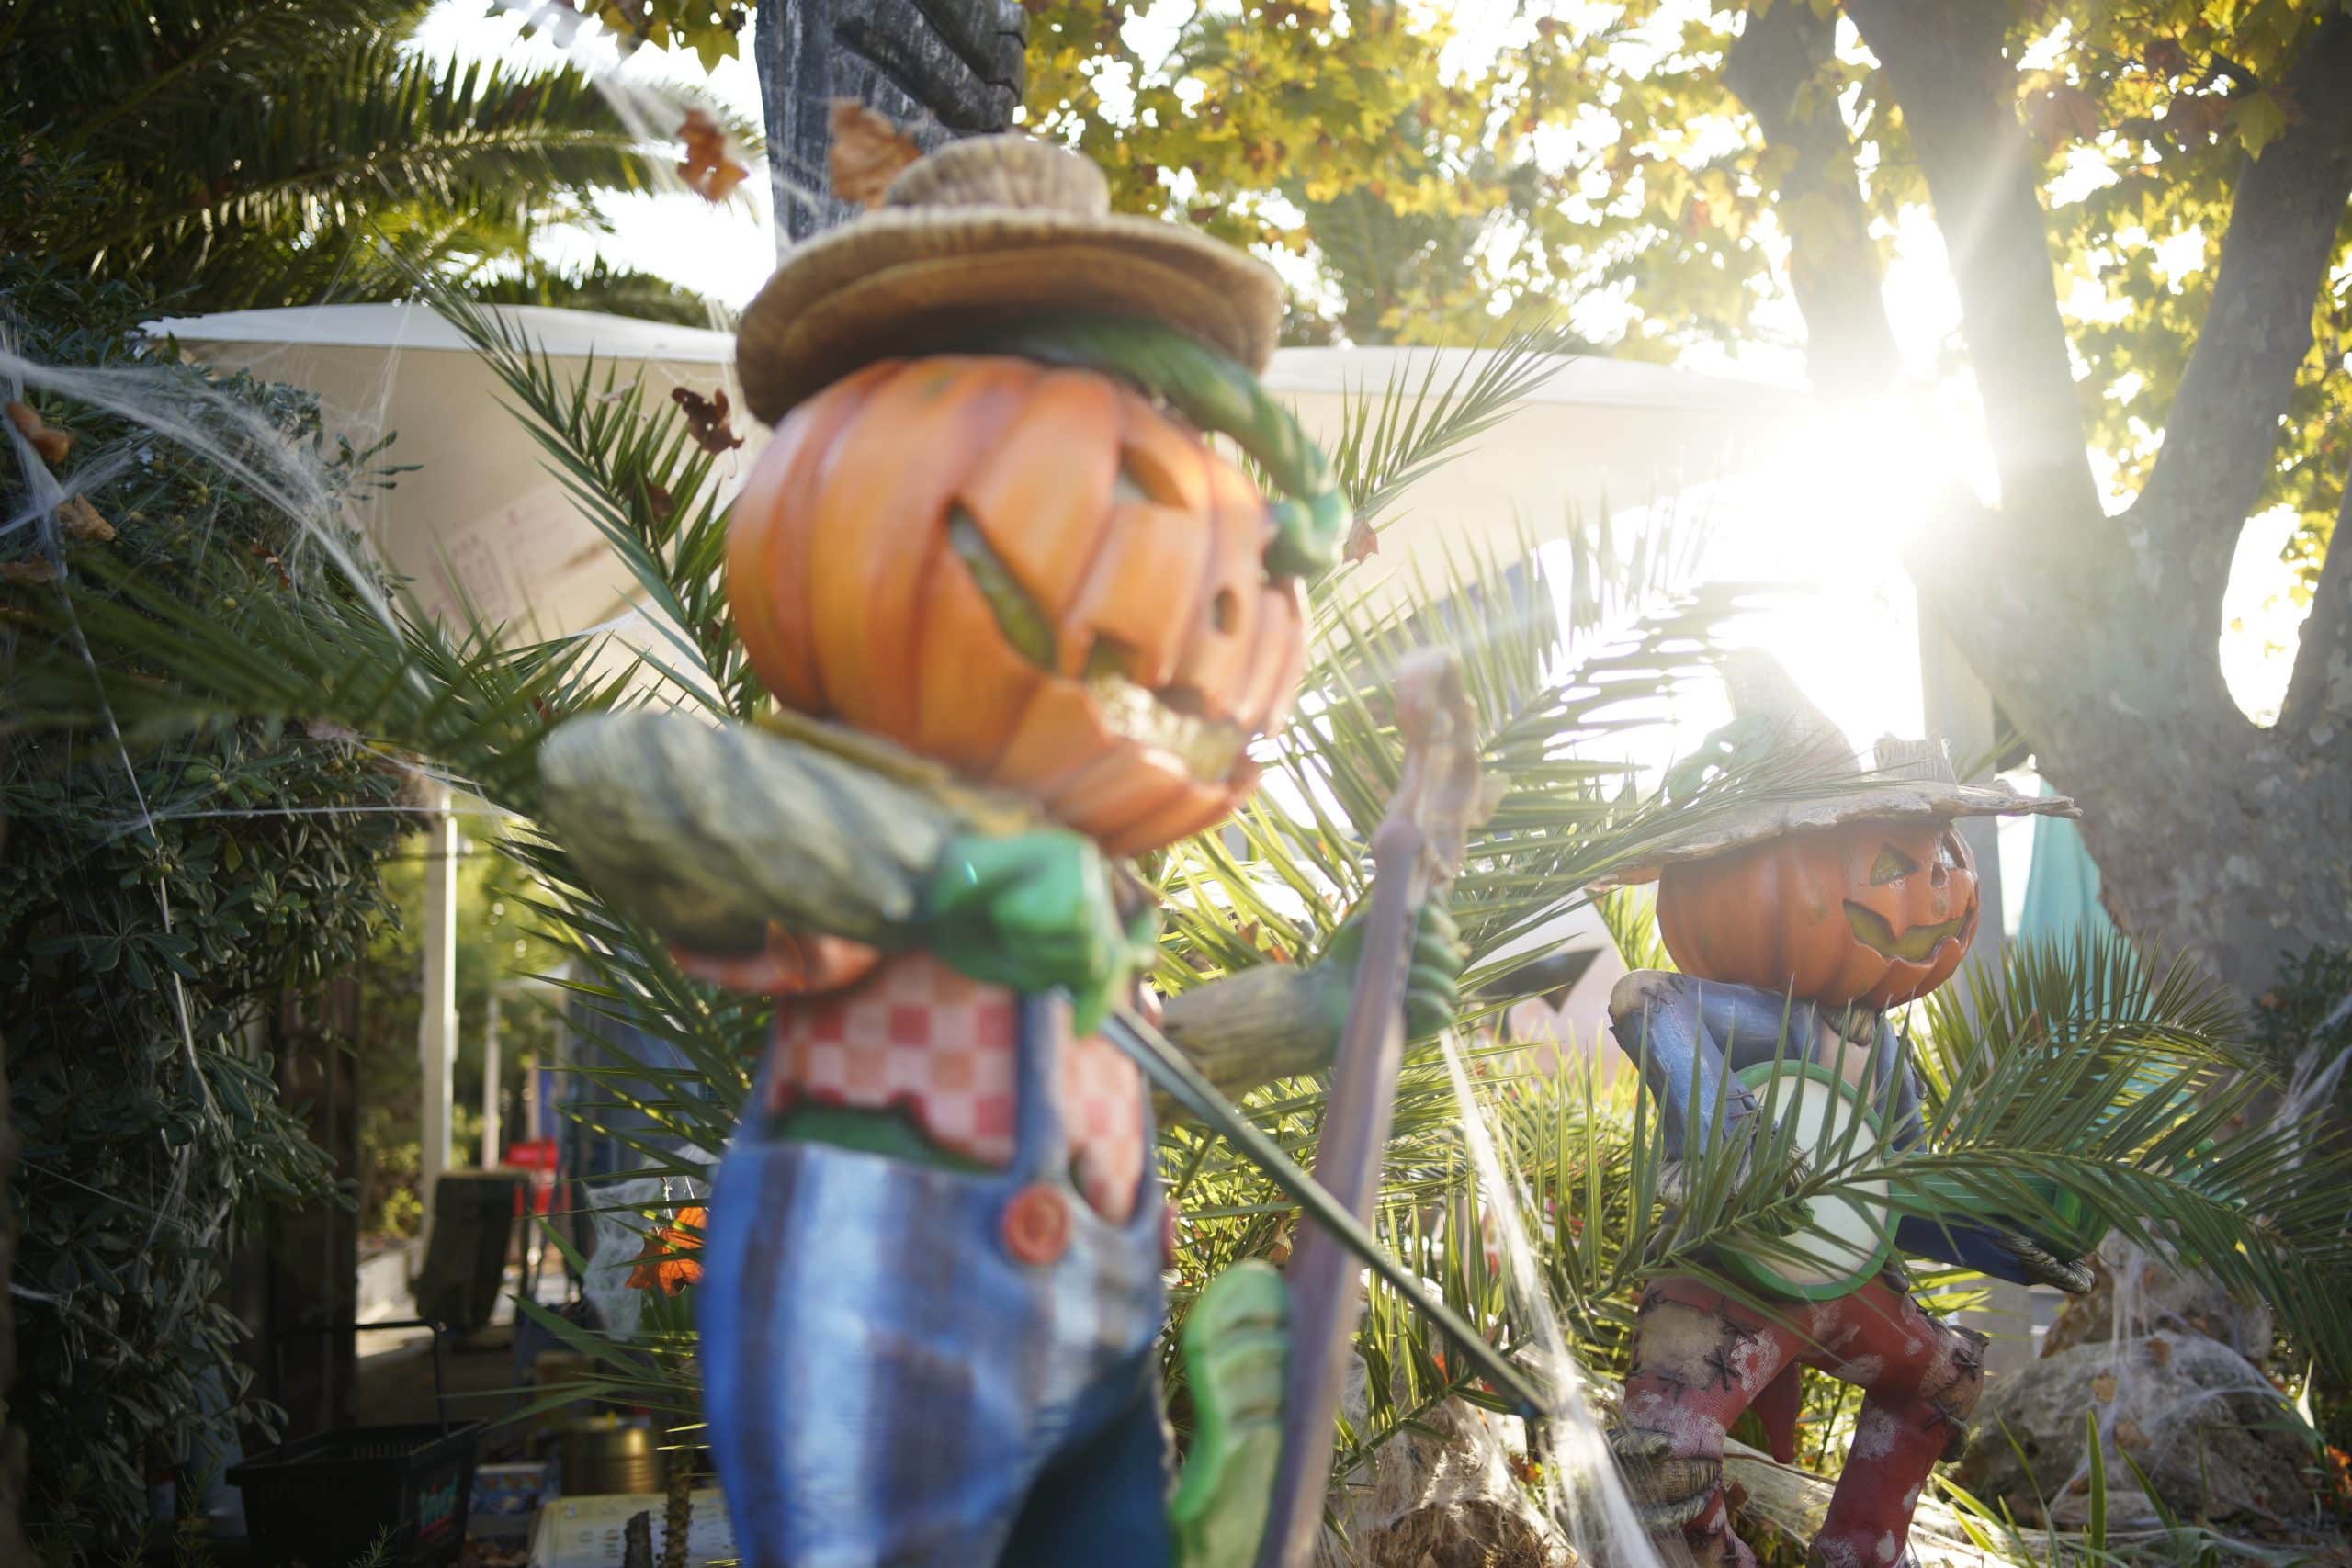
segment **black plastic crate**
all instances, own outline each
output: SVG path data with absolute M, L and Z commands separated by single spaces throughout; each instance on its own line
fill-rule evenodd
M 334 1429 L 278 1447 L 230 1470 L 226 1478 L 243 1490 L 253 1563 L 277 1568 L 349 1568 L 390 1529 L 388 1562 L 401 1568 L 446 1568 L 456 1562 L 465 1538 L 481 1421 L 450 1425 L 430 1424 Z
M 285 1443 L 228 1470 L 225 1479 L 243 1493 L 250 1561 L 257 1568 L 348 1568 L 388 1534 L 387 1568 L 447 1568 L 457 1561 L 466 1538 L 481 1421 L 448 1422 L 443 1383 L 441 1325 L 418 1319 L 342 1325 L 356 1332 L 423 1326 L 432 1329 L 432 1362 L 439 1422 L 339 1428 Z M 334 1328 L 315 1327 L 294 1333 L 334 1332 Z

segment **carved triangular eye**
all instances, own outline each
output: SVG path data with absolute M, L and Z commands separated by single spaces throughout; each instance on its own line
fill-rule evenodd
M 1873 886 L 1883 885 L 1916 874 L 1921 869 L 1918 863 L 1892 844 L 1883 844 L 1871 868 L 1869 881 Z

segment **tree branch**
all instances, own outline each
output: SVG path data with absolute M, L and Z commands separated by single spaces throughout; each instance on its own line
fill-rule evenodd
M 2007 7 L 1999 0 L 1847 0 L 1846 9 L 1888 76 L 1932 197 L 1961 298 L 1963 329 L 2004 491 L 2001 527 L 2022 563 L 2102 554 L 2098 492 L 2089 466 L 2039 191 L 2039 161 L 2016 115 L 2015 69 L 2003 51 Z
M 1836 400 L 1862 399 L 1884 390 L 1900 374 L 1900 358 L 1883 301 L 1881 261 L 1871 240 L 1852 143 L 1826 78 L 1834 55 L 1835 20 L 1819 17 L 1804 0 L 1785 0 L 1760 13 L 1751 11 L 1725 62 L 1725 80 L 1757 120 L 1770 143 L 1792 155 L 1775 208 L 1789 232 L 1791 285 L 1806 323 L 1808 364 L 1815 390 Z
M 2328 739 L 2340 748 L 2352 743 L 2352 475 L 2348 475 L 2312 606 L 2301 631 L 2292 674 L 2275 730 L 2283 739 L 2292 739 L 2303 732 L 2327 728 L 2335 731 Z
M 2167 564 L 2166 591 L 2200 647 L 2219 636 L 2222 596 L 2237 538 L 2273 468 L 2279 427 L 2298 368 L 2312 348 L 2313 310 L 2347 200 L 2352 198 L 2352 14 L 2337 14 L 2324 23 L 2283 81 L 2300 114 L 2282 137 L 2244 162 L 2209 310 L 2165 422 L 2163 446 L 2131 519 Z

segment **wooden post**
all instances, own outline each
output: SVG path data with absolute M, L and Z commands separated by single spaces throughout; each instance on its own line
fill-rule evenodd
M 422 1072 L 419 1195 L 424 1209 L 418 1257 L 428 1255 L 437 1185 L 451 1158 L 452 1095 L 451 1072 L 458 1035 L 456 996 L 456 876 L 459 839 L 447 788 L 436 785 L 426 830 L 427 847 L 424 868 L 423 965 L 419 1045 Z
M 501 1114 L 503 1106 L 500 1046 L 501 999 L 499 987 L 493 984 L 487 997 L 483 1040 L 482 1128 L 480 1163 L 485 1170 L 499 1167 L 502 1144 Z
M 953 138 L 1010 130 L 1025 85 L 1026 14 L 1019 0 L 759 0 L 753 46 L 762 85 L 775 219 L 782 245 L 837 226 L 852 210 L 829 194 L 829 118 L 831 100 L 853 97 L 904 126 L 926 150 Z

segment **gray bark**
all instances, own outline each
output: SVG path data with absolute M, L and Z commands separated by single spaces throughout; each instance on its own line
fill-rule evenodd
M 2237 710 L 2220 672 L 2218 637 L 2223 581 L 2301 350 L 2285 322 L 2300 313 L 2305 333 L 2319 286 L 2308 235 L 2340 220 L 2346 200 L 2341 164 L 2352 155 L 2352 107 L 2307 113 L 2286 156 L 2270 148 L 2241 181 L 2210 319 L 2221 331 L 2201 342 L 2165 433 L 2165 476 L 2120 523 L 2104 517 L 2088 463 L 2037 183 L 2040 162 L 2016 116 L 2015 66 L 2003 51 L 2007 8 L 1997 0 L 1846 0 L 1902 110 L 1948 243 L 2002 489 L 1997 508 L 1948 496 L 1908 561 L 1923 600 L 2030 742 L 2047 777 L 2085 805 L 2084 830 L 2118 924 L 2164 952 L 2191 952 L 2245 998 L 2266 989 L 2282 952 L 2317 943 L 2352 947 L 2352 569 L 2332 549 L 2280 723 L 2260 728 Z M 1781 36 L 1745 46 L 1731 77 L 1770 135 L 1796 74 L 1826 48 L 1826 30 L 1782 23 Z M 1809 300 L 1799 290 L 1824 388 L 1848 384 L 1887 351 L 1868 310 Z M 2323 28 L 2290 79 L 2342 72 L 2352 17 Z M 1817 231 L 1812 246 L 1848 246 L 1844 259 L 1809 262 L 1814 276 L 1877 279 L 1863 240 Z M 1801 158 L 1834 176 L 1851 161 L 1818 127 L 1783 128 Z
M 2352 186 L 2352 16 L 2340 13 L 2322 28 L 2283 83 L 2299 112 L 2280 139 L 2244 163 L 2222 251 L 2211 308 L 2168 413 L 2164 445 L 2132 516 L 2162 559 L 2188 621 L 2186 630 L 2200 644 L 2219 637 L 2222 595 L 2242 519 L 2254 508 L 2268 474 L 2296 369 L 2312 347 L 2313 307 Z
M 1724 75 L 1773 145 L 1793 154 L 1778 208 L 1790 232 L 1790 285 L 1818 344 L 1809 360 L 1815 390 L 1837 401 L 1866 398 L 1885 390 L 1899 372 L 1899 355 L 1883 299 L 1880 258 L 1869 237 L 1869 214 L 1861 196 L 1853 146 L 1829 92 L 1805 90 L 1826 80 L 1834 45 L 1835 18 L 1820 17 L 1806 4 L 1779 4 L 1751 17 L 1726 60 Z
M 835 98 L 855 98 L 906 128 L 926 150 L 953 138 L 1008 130 L 1025 85 L 1026 15 L 1018 0 L 759 0 L 755 40 L 780 245 L 808 237 L 841 222 L 852 209 L 831 196 L 828 177 L 829 107 Z

